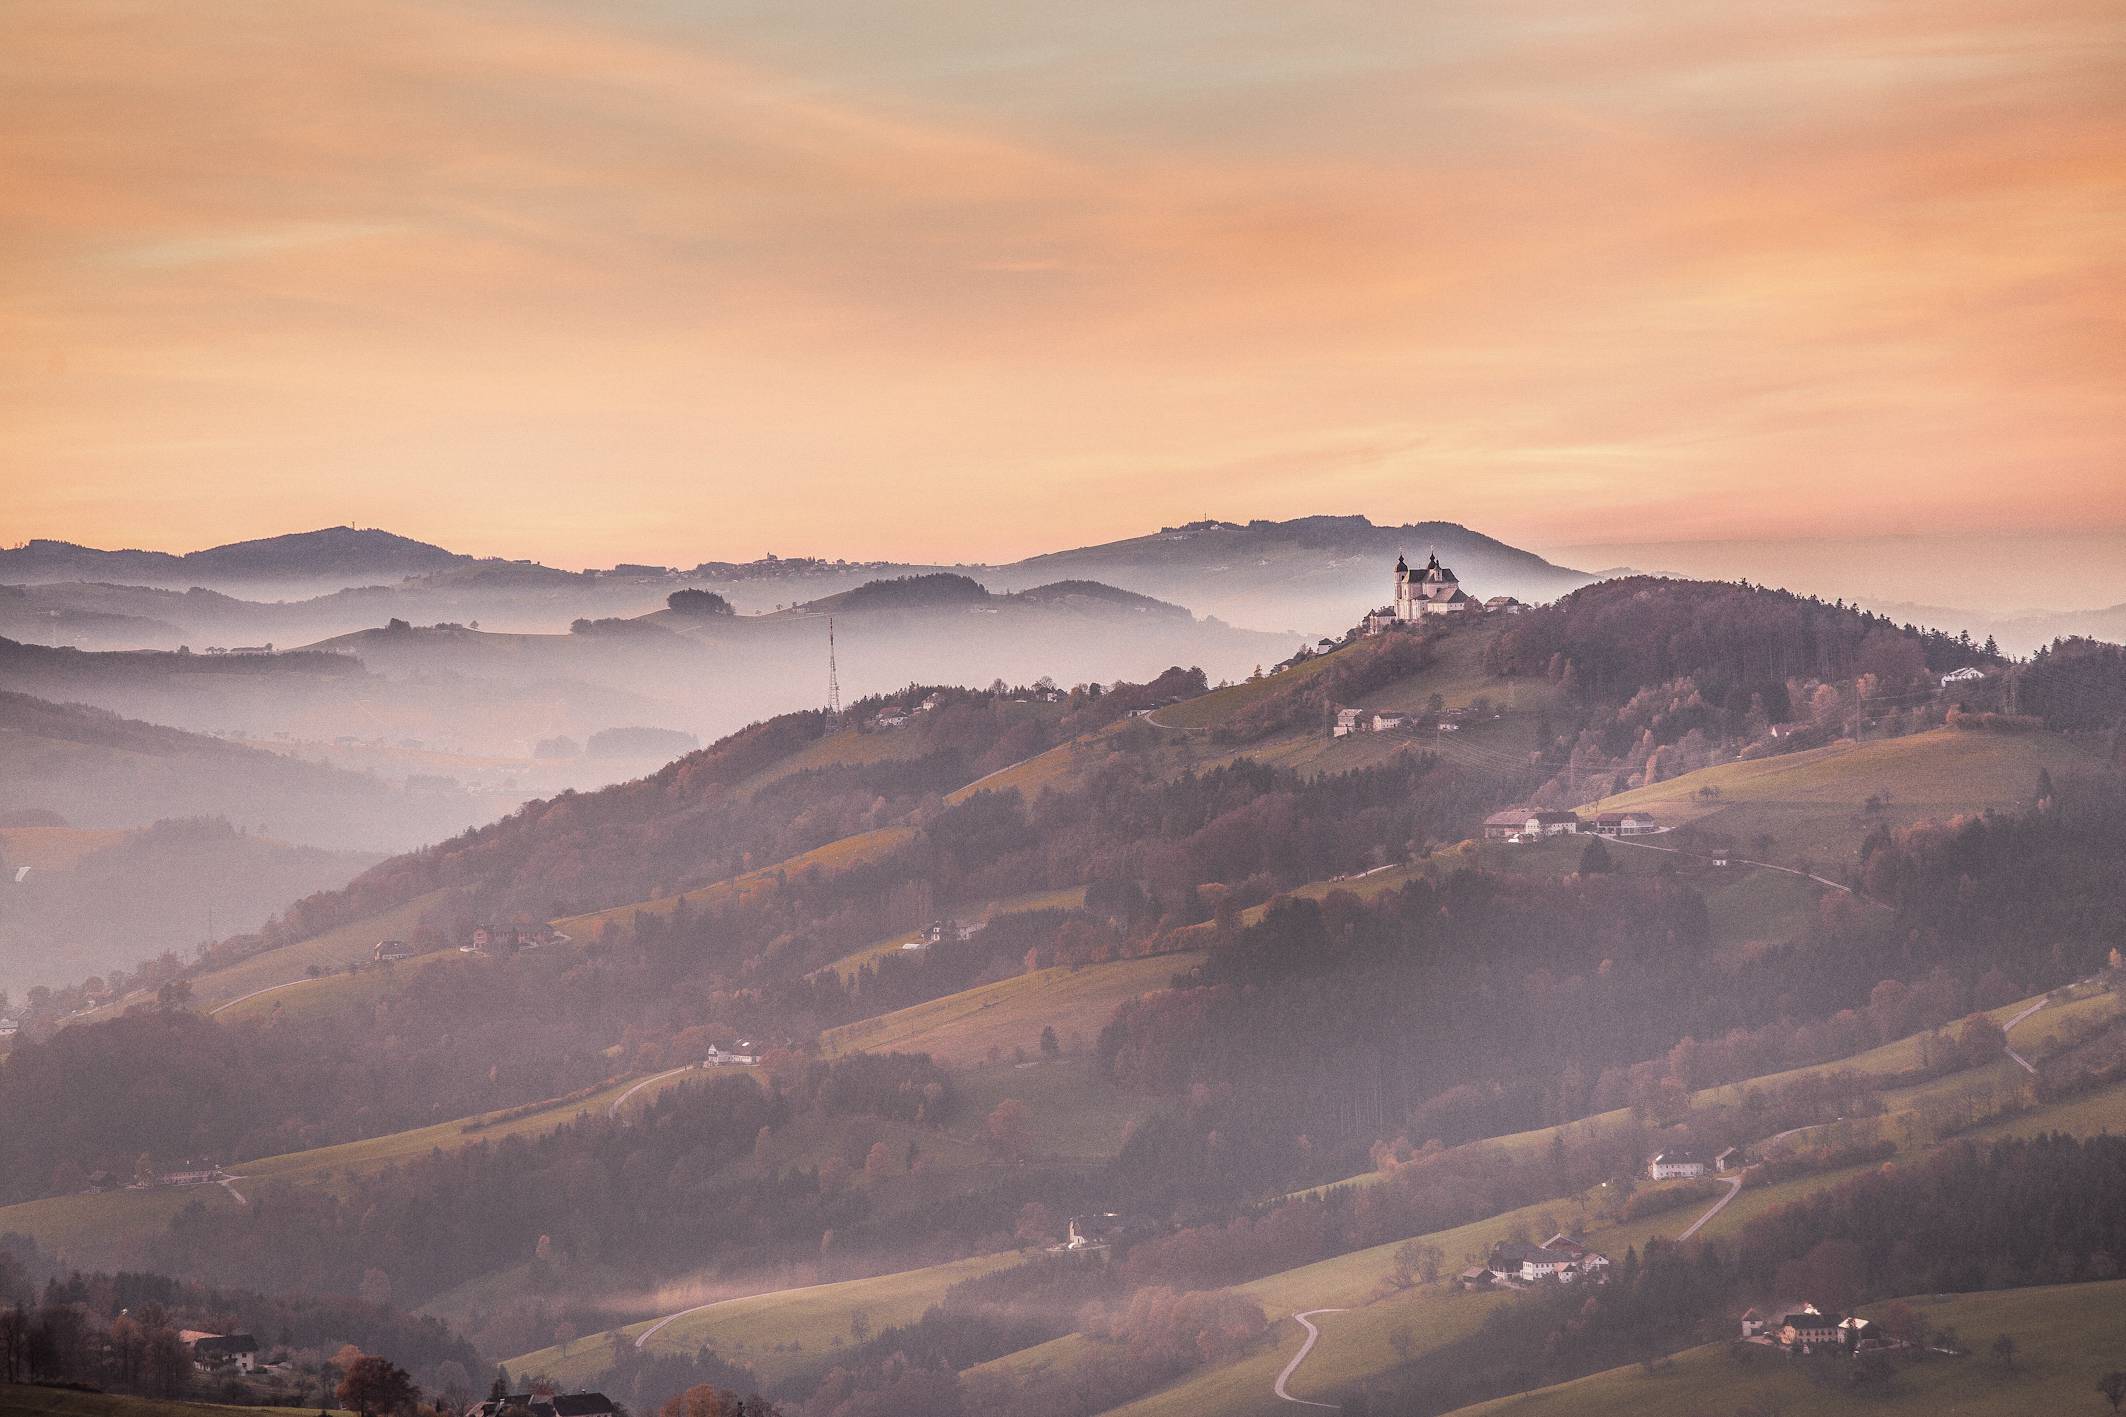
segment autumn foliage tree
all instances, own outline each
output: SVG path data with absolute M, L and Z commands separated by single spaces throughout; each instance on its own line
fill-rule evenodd
M 418 1394 L 408 1374 L 385 1358 L 377 1355 L 361 1355 L 345 1365 L 338 1389 L 339 1404 L 365 1417 L 383 1417 L 406 1412 L 416 1404 Z

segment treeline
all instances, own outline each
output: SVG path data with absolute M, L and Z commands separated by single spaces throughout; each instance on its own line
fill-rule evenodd
M 365 1300 L 327 1295 L 275 1296 L 244 1287 L 217 1287 L 150 1273 L 64 1272 L 26 1236 L 0 1235 L 0 1381 L 77 1384 L 164 1397 L 196 1395 L 255 1400 L 255 1394 L 207 1387 L 180 1335 L 184 1330 L 253 1335 L 262 1359 L 285 1362 L 297 1372 L 280 1381 L 297 1384 L 282 1393 L 299 1401 L 314 1395 L 310 1383 L 345 1349 L 388 1356 L 456 1407 L 468 1399 L 482 1364 L 473 1346 L 439 1320 Z
M 1808 1300 L 1835 1317 L 1858 1305 L 1909 1293 L 1966 1291 L 2116 1278 L 2126 1264 L 2126 1138 L 2051 1136 L 1955 1146 L 1922 1163 L 1874 1171 L 1752 1222 L 1735 1241 L 1681 1247 L 1658 1241 L 1614 1266 L 1608 1284 L 1590 1290 L 1556 1286 L 1490 1312 L 1476 1332 L 1428 1352 L 1354 1395 L 1364 1410 L 1422 1417 L 1734 1334 L 1736 1317 L 1747 1304 L 1771 1299 Z
M 1930 676 L 1969 664 L 2000 663 L 1999 657 L 1942 632 L 1897 625 L 1885 616 L 1782 591 L 1749 586 L 1640 576 L 1599 582 L 1513 620 L 1487 648 L 1487 662 L 1493 673 L 1567 678 L 1571 696 L 1598 703 L 1621 704 L 1642 688 L 1689 676 L 1709 703 L 1729 715 L 1747 714 L 1753 698 L 1785 709 L 1786 684 L 1791 679 L 1850 680 L 1871 675 L 1888 693 L 1926 685 Z
M 779 1130 L 819 1118 L 877 1117 L 878 1172 L 899 1176 L 922 1164 L 921 1139 L 883 1124 L 943 1121 L 954 1105 L 950 1078 L 924 1056 L 864 1054 L 801 1068 L 788 1088 L 764 1086 L 752 1076 L 724 1075 L 672 1088 L 624 1120 L 591 1111 L 542 1135 L 477 1142 L 378 1171 L 345 1176 L 333 1189 L 267 1182 L 247 1187 L 247 1208 L 189 1204 L 150 1247 L 156 1268 L 276 1290 L 372 1295 L 414 1305 L 479 1275 L 527 1264 L 529 1296 L 566 1295 L 563 1276 L 585 1265 L 656 1276 L 699 1265 L 706 1256 L 734 1272 L 883 1243 L 864 1157 L 785 1168 L 761 1161 Z M 964 1225 L 993 1230 L 989 1211 L 960 1197 Z

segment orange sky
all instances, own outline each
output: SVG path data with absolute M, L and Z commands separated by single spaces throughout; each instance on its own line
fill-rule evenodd
M 39 535 L 177 549 L 335 522 L 386 526 L 465 550 L 575 564 L 799 553 L 995 558 L 1131 533 L 1198 515 L 1444 517 L 1532 545 L 1940 530 L 2126 528 L 2126 15 L 2113 0 L 1937 0 L 1929 5 L 1542 0 L 1296 5 L 1289 0 L 712 4 L 67 3 L 0 10 L 0 541 Z

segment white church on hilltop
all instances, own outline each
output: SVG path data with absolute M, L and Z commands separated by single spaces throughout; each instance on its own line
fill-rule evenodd
M 1462 590 L 1453 570 L 1442 566 L 1435 553 L 1421 570 L 1412 570 L 1405 559 L 1399 556 L 1394 571 L 1394 597 L 1391 604 L 1371 612 L 1365 619 L 1364 628 L 1367 633 L 1377 633 L 1396 624 L 1416 622 L 1428 616 L 1461 614 L 1486 608 Z

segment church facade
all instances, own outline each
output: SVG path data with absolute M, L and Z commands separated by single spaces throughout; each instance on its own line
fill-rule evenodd
M 1425 616 L 1464 613 L 1477 608 L 1477 603 L 1462 590 L 1452 570 L 1443 566 L 1434 554 L 1423 568 L 1414 570 L 1399 556 L 1395 569 L 1394 599 L 1392 605 L 1393 619 L 1403 622 L 1417 621 Z

